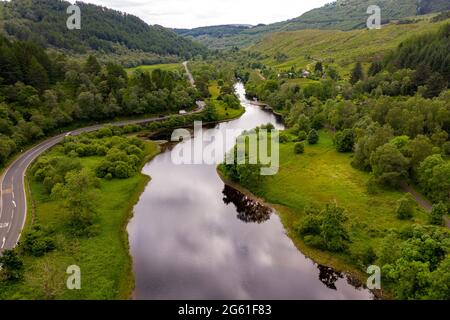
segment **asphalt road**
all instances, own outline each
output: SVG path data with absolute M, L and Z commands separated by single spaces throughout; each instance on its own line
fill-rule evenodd
M 27 204 L 25 186 L 24 182 L 27 169 L 34 160 L 47 150 L 61 142 L 68 133 L 64 133 L 48 139 L 30 149 L 19 156 L 10 166 L 6 168 L 2 176 L 0 176 L 0 254 L 3 250 L 12 249 L 17 245 L 26 220 L 27 208 Z M 169 116 L 142 119 L 121 121 L 110 124 L 119 127 L 132 124 L 143 124 L 163 120 L 169 118 Z M 75 136 L 82 133 L 96 131 L 106 124 L 100 124 L 75 130 L 69 134 Z M 196 109 L 189 114 L 202 112 L 206 104 L 198 100 Z M 190 81 L 194 86 L 194 80 L 187 67 L 187 61 L 184 65 Z

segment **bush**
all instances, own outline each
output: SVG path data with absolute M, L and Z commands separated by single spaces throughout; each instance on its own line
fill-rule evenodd
M 294 149 L 295 154 L 303 154 L 305 151 L 305 147 L 303 142 L 300 142 L 295 144 Z
M 442 145 L 442 150 L 444 155 L 446 156 L 450 156 L 450 141 L 446 142 Z
M 433 204 L 432 210 L 430 214 L 430 224 L 440 226 L 444 225 L 443 224 L 443 217 L 448 214 L 448 209 L 446 205 L 442 202 L 439 203 L 434 205 Z
M 318 143 L 319 141 L 319 137 L 318 133 L 314 128 L 313 131 L 312 129 L 308 135 L 308 142 L 310 145 L 314 145 Z
M 299 141 L 306 141 L 308 137 L 308 135 L 305 131 L 301 131 L 298 133 L 298 137 Z
M 398 205 L 396 211 L 397 217 L 401 220 L 407 220 L 412 218 L 413 217 L 415 201 L 409 193 L 402 198 L 398 201 Z
M 337 151 L 343 153 L 349 152 L 353 151 L 354 143 L 355 143 L 355 139 L 353 130 L 347 129 L 343 130 L 345 131 L 341 131 L 336 134 L 335 139 L 335 143 Z

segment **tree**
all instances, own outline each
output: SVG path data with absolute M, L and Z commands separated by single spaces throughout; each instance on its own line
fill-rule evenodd
M 361 63 L 359 61 L 355 66 L 351 73 L 350 79 L 350 83 L 353 85 L 357 83 L 358 81 L 363 80 L 364 77 Z
M 318 61 L 320 62 L 318 62 L 315 64 L 315 68 L 314 69 L 316 73 L 322 74 L 323 70 L 323 67 L 322 62 Z
M 308 142 L 310 145 L 314 145 L 318 143 L 319 141 L 319 136 L 318 132 L 314 129 L 313 129 L 309 132 L 308 137 Z
M 382 68 L 382 64 L 380 62 L 376 61 L 374 61 L 369 68 L 368 73 L 369 76 L 374 76 L 380 72 L 381 72 Z
M 20 280 L 23 275 L 23 262 L 16 250 L 5 250 L 0 257 L 1 272 L 7 280 Z
M 338 132 L 335 137 L 335 143 L 337 151 L 342 153 L 349 152 L 353 151 L 354 144 L 355 142 L 355 138 L 353 130 L 349 129 L 344 129 L 346 130 L 340 131 Z
M 97 60 L 95 56 L 91 55 L 89 55 L 84 66 L 84 72 L 88 74 L 97 75 L 100 73 L 101 69 L 101 67 Z
M 398 219 L 403 220 L 407 220 L 412 218 L 413 217 L 414 209 L 415 202 L 411 195 L 408 193 L 398 201 L 397 206 L 396 212 Z
M 449 203 L 450 199 L 450 164 L 443 159 L 441 155 L 436 154 L 429 157 L 424 160 L 420 166 L 418 174 L 419 185 L 424 191 L 433 201 L 437 202 L 441 201 L 445 203 Z
M 440 226 L 442 226 L 443 222 L 443 217 L 447 215 L 448 213 L 448 209 L 446 205 L 442 202 L 438 202 L 440 203 L 433 205 L 432 210 L 430 214 L 430 224 Z
M 378 148 L 372 155 L 371 158 L 371 164 L 374 175 L 378 182 L 383 185 L 394 187 L 399 185 L 401 181 L 407 177 L 408 161 L 398 149 L 393 145 L 388 143 Z
M 305 151 L 305 146 L 303 142 L 299 142 L 295 144 L 294 149 L 295 154 L 303 154 Z
M 95 177 L 93 177 L 88 169 L 82 169 L 80 172 L 72 171 L 65 176 L 66 184 L 64 185 L 59 184 L 54 187 L 56 188 L 52 193 L 64 200 L 64 208 L 70 213 L 70 224 L 72 227 L 75 234 L 80 235 L 85 235 L 89 234 L 89 229 L 94 223 L 96 203 L 96 197 L 94 189 L 96 185 Z
M 340 208 L 335 205 L 327 205 L 327 206 L 323 213 L 323 221 L 321 227 L 321 236 L 327 249 L 328 250 L 334 252 L 341 252 L 347 250 L 348 244 L 349 236 L 344 224 L 348 219 L 344 212 L 344 209 Z
M 440 73 L 434 72 L 430 77 L 426 83 L 426 89 L 423 95 L 426 98 L 432 98 L 438 96 L 443 90 L 447 88 L 447 83 L 446 81 Z

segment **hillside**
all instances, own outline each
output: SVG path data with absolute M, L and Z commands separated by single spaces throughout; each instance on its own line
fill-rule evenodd
M 442 25 L 450 21 L 446 19 L 435 23 L 425 20 L 410 24 L 390 24 L 385 26 L 380 30 L 357 30 L 347 31 L 325 30 L 305 30 L 275 33 L 269 35 L 250 48 L 249 51 L 259 53 L 263 62 L 280 70 L 286 70 L 292 67 L 312 69 L 314 64 L 319 61 L 336 67 L 344 73 L 348 72 L 355 62 L 367 63 L 376 58 L 380 59 L 386 53 L 395 48 L 413 34 L 421 34 L 438 29 Z M 281 59 L 279 53 L 284 53 Z
M 285 21 L 267 25 L 261 25 L 241 31 L 237 34 L 229 34 L 219 37 L 212 34 L 205 34 L 199 35 L 191 34 L 196 40 L 212 48 L 227 48 L 235 46 L 242 47 L 249 46 L 261 38 L 270 33 L 286 31 L 293 31 L 307 29 L 341 30 L 344 31 L 365 28 L 367 19 L 369 15 L 365 12 L 370 5 L 378 5 L 381 9 L 383 24 L 393 21 L 415 16 L 450 10 L 450 2 L 446 0 L 339 0 L 318 8 L 314 9 L 305 13 L 299 17 Z
M 77 2 L 82 14 L 81 30 L 67 30 L 66 21 L 69 16 L 66 12 L 69 2 L 57 0 L 13 0 L 9 2 L 1 2 L 0 6 L 3 13 L 3 18 L 0 25 L 0 30 L 3 34 L 14 37 L 20 40 L 30 40 L 42 46 L 60 49 L 75 53 L 82 54 L 93 50 L 106 53 L 120 53 L 136 51 L 162 56 L 173 56 L 188 58 L 194 55 L 203 53 L 205 49 L 201 46 L 189 40 L 179 36 L 172 31 L 157 25 L 151 26 L 135 16 L 95 5 Z

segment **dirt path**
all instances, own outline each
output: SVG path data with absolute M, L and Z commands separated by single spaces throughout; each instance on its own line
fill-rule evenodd
M 402 183 L 401 187 L 404 192 L 410 193 L 418 204 L 424 209 L 428 212 L 431 212 L 432 208 L 432 204 L 419 193 L 406 183 Z M 448 217 L 444 217 L 446 228 L 450 228 L 450 220 Z

